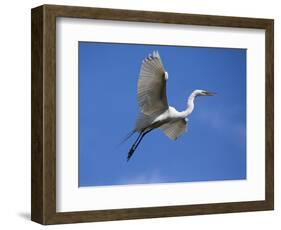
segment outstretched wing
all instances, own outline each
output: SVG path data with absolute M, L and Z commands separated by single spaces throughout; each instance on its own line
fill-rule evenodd
M 165 125 L 160 126 L 160 128 L 170 139 L 175 140 L 184 133 L 187 132 L 187 121 L 184 119 L 182 119 L 175 122 L 172 122 L 164 124 Z
M 141 110 L 144 114 L 149 115 L 155 114 L 157 112 L 162 111 L 168 109 L 168 105 L 166 93 L 166 81 L 168 78 L 168 73 L 165 71 L 158 51 L 153 51 L 153 54 L 144 59 L 141 67 L 140 74 L 138 82 L 138 93 L 137 91 L 138 102 Z

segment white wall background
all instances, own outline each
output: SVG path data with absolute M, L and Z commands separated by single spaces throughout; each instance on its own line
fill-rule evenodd
M 281 19 L 279 1 L 269 0 L 257 1 L 234 0 L 230 1 L 218 0 L 165 0 L 142 0 L 138 1 L 120 0 L 79 0 L 75 1 L 57 0 L 43 0 L 21 1 L 12 0 L 1 2 L 0 13 L 1 40 L 0 45 L 0 136 L 0 181 L 1 185 L 0 194 L 0 229 L 43 229 L 44 227 L 30 221 L 30 101 L 30 9 L 41 4 L 59 4 L 145 10 L 182 12 L 189 13 L 209 14 L 271 18 L 275 18 L 275 151 L 275 211 L 242 213 L 184 217 L 138 220 L 106 222 L 51 226 L 47 228 L 54 229 L 61 229 L 66 227 L 70 229 L 115 229 L 119 228 L 136 230 L 145 228 L 178 229 L 186 228 L 191 229 L 252 229 L 256 228 L 277 229 L 281 216 L 281 201 L 279 195 L 281 191 L 280 175 L 281 171 L 280 155 L 281 151 L 280 136 L 281 126 L 280 119 L 281 115 L 280 68 L 280 47 Z

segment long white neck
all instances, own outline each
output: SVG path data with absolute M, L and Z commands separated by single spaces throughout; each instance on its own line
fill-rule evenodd
M 193 112 L 194 108 L 194 101 L 196 97 L 196 93 L 193 92 L 189 97 L 187 101 L 187 106 L 186 110 L 182 111 L 181 114 L 183 117 L 187 117 L 188 116 Z

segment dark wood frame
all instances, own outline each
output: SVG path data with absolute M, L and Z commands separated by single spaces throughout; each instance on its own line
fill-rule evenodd
M 273 72 L 274 66 L 274 21 L 270 19 L 264 19 L 232 17 L 154 12 L 81 7 L 49 5 L 44 5 L 32 9 L 32 104 L 32 133 L 31 182 L 31 220 L 43 224 L 51 224 L 98 221 L 164 217 L 204 214 L 239 212 L 247 211 L 274 210 L 274 77 Z M 266 147 L 265 156 L 266 180 L 265 193 L 267 198 L 263 201 L 258 201 L 223 203 L 158 207 L 138 208 L 111 210 L 68 212 L 56 212 L 56 17 L 65 17 L 130 21 L 156 23 L 166 23 L 196 25 L 263 29 L 266 31 L 266 55 L 265 59 L 266 69 L 265 73 L 266 79 Z

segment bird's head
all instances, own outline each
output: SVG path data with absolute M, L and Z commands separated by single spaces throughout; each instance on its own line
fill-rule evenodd
M 213 96 L 217 93 L 207 91 L 205 90 L 196 90 L 193 92 L 195 96 Z

